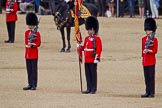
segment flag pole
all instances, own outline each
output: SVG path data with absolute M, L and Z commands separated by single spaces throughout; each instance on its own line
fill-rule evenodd
M 76 40 L 78 44 L 81 44 L 82 40 L 81 33 L 79 27 L 78 15 L 79 17 L 78 13 L 80 4 L 81 6 L 82 1 L 80 0 L 75 0 L 75 16 L 74 20 L 75 24 L 75 34 Z M 78 55 L 79 59 L 78 58 L 79 62 L 79 66 L 80 80 L 81 94 L 83 92 L 82 83 L 82 76 L 81 67 L 82 57 L 81 53 L 82 55 L 82 51 L 78 51 Z
M 81 69 L 81 65 L 80 56 L 79 58 L 79 64 L 80 76 L 80 80 L 81 90 L 81 94 L 83 92 L 82 81 L 82 74 Z

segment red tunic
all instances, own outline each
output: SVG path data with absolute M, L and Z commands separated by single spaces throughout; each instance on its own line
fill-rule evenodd
M 92 56 L 94 52 L 94 50 L 92 38 L 91 36 L 87 36 L 84 41 L 84 46 L 82 46 L 82 48 L 84 52 L 85 63 L 94 63 L 94 61 L 95 57 L 93 56 Z M 96 42 L 96 55 L 99 55 L 97 57 L 100 59 L 101 54 L 102 50 L 102 43 L 100 37 L 96 36 L 93 36 Z
M 14 6 L 10 9 L 13 9 L 13 11 L 9 13 L 6 13 L 6 22 L 16 21 L 18 19 L 17 16 L 16 12 L 18 11 L 18 6 L 17 2 L 14 2 Z M 8 8 L 9 2 L 7 0 L 6 5 L 6 10 Z
M 157 53 L 158 47 L 158 41 L 156 37 L 153 39 L 153 46 L 150 46 L 149 49 L 153 51 L 145 54 L 146 53 L 143 53 L 144 48 L 145 50 L 145 43 L 147 39 L 147 36 L 144 36 L 142 39 L 142 62 L 143 66 L 149 66 L 157 64 L 156 63 L 156 59 L 155 54 Z
M 41 42 L 40 34 L 38 31 L 36 34 L 36 40 L 35 40 L 31 43 L 35 43 L 37 45 L 32 46 L 34 47 L 28 48 L 26 46 L 25 57 L 27 59 L 37 59 L 38 57 L 38 47 L 40 46 Z M 29 30 L 28 29 L 25 33 L 25 45 L 28 45 L 28 39 L 30 33 L 31 35 L 31 31 Z

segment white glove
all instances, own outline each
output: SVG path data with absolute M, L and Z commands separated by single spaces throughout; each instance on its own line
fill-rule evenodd
M 148 49 L 144 49 L 143 52 L 143 53 L 147 54 L 146 53 L 152 52 L 152 50 Z
M 6 12 L 10 12 L 14 10 L 12 9 L 8 9 L 7 7 Z
M 95 58 L 94 63 L 98 63 L 100 61 L 96 59 Z
M 81 46 L 81 44 L 77 44 L 79 43 L 76 44 L 77 48 Z
M 10 13 L 10 9 L 7 8 L 6 11 L 6 13 Z
M 7 7 L 6 12 L 6 13 L 10 13 L 14 10 L 12 9 L 8 9 Z
M 28 48 L 30 48 L 36 45 L 35 43 L 27 43 L 29 44 L 25 46 Z
M 7 8 L 6 11 L 10 11 L 11 10 Z

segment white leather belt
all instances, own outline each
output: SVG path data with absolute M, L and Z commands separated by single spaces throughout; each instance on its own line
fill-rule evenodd
M 88 48 L 84 49 L 84 51 L 93 51 L 95 49 L 86 49 Z

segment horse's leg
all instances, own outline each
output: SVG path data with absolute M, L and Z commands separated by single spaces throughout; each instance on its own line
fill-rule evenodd
M 62 38 L 63 46 L 61 50 L 59 51 L 61 52 L 65 52 L 66 43 L 65 42 L 65 37 L 64 28 L 62 28 L 64 27 L 60 28 L 60 30 Z
M 71 27 L 66 27 L 67 35 L 68 47 L 66 50 L 66 52 L 70 52 L 71 44 L 70 43 L 70 39 Z

